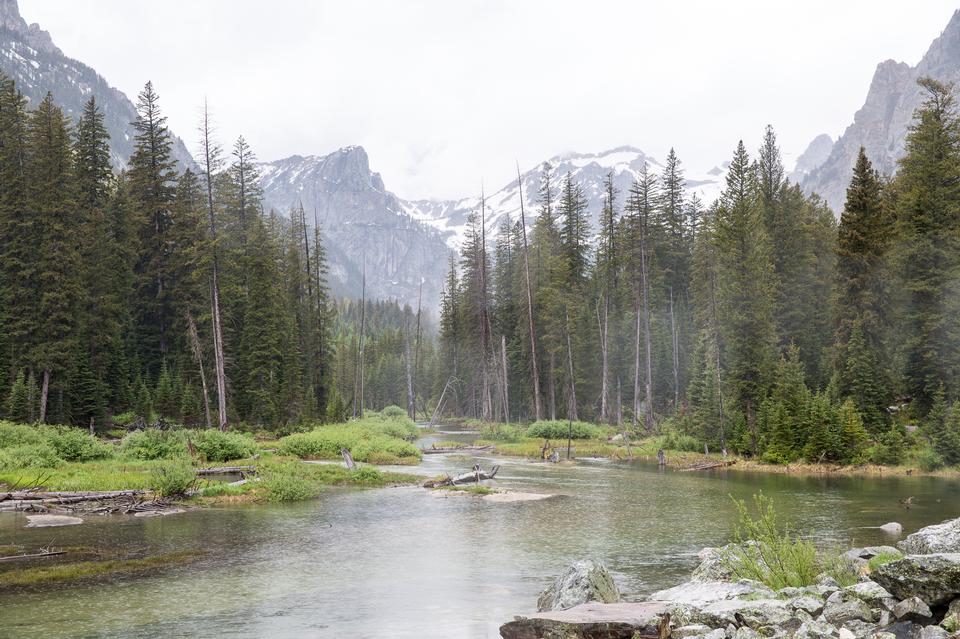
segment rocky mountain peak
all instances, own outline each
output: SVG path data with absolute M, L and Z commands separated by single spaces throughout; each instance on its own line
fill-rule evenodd
M 19 35 L 32 47 L 40 51 L 62 55 L 61 51 L 55 46 L 49 33 L 41 29 L 38 23 L 28 24 L 20 14 L 17 0 L 0 0 L 0 27 Z

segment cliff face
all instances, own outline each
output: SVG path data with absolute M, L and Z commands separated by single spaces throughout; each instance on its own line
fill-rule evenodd
M 914 112 L 923 102 L 926 93 L 916 84 L 919 78 L 929 76 L 943 82 L 960 82 L 960 10 L 953 16 L 943 33 L 933 42 L 921 61 L 914 67 L 890 60 L 880 63 L 875 72 L 864 105 L 856 112 L 853 122 L 834 145 L 829 155 L 821 165 L 810 171 L 802 181 L 803 188 L 809 192 L 815 192 L 824 197 L 838 214 L 843 206 L 846 190 L 859 149 L 862 145 L 877 170 L 890 176 L 897 170 L 897 163 L 904 153 L 905 140 Z
M 347 147 L 325 156 L 294 156 L 260 165 L 265 209 L 271 208 L 286 216 L 292 208 L 302 203 L 309 223 L 315 218 L 321 227 L 330 263 L 330 281 L 333 292 L 338 295 L 359 296 L 364 265 L 366 272 L 368 298 L 395 299 L 415 305 L 419 294 L 420 282 L 423 277 L 423 304 L 429 308 L 436 308 L 447 265 L 448 248 L 439 232 L 413 219 L 406 213 L 397 197 L 387 191 L 379 174 L 371 171 L 366 151 L 360 147 Z
M 66 56 L 54 44 L 50 35 L 36 24 L 28 24 L 20 15 L 16 0 L 0 0 L 0 71 L 13 79 L 17 87 L 29 100 L 29 105 L 36 106 L 48 91 L 75 123 L 82 112 L 83 106 L 93 95 L 104 114 L 105 125 L 110 135 L 111 159 L 116 168 L 124 167 L 133 150 L 134 131 L 131 123 L 137 118 L 134 106 L 125 94 L 109 85 L 95 70 Z M 193 167 L 193 161 L 186 147 L 179 138 L 174 137 L 173 154 L 181 167 Z

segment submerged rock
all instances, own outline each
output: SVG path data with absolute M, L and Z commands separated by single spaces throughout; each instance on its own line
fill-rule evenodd
M 547 588 L 538 597 L 538 612 L 565 610 L 589 602 L 615 603 L 620 600 L 619 592 L 610 574 L 602 564 L 587 559 L 574 562 Z
M 960 553 L 960 519 L 953 519 L 938 524 L 925 527 L 916 532 L 909 535 L 897 545 L 901 551 L 907 554 Z
M 909 555 L 900 560 L 881 565 L 872 575 L 873 580 L 901 600 L 919 596 L 929 607 L 948 603 L 960 594 L 960 553 L 938 553 L 926 555 Z
M 43 514 L 39 515 L 27 515 L 28 524 L 25 526 L 30 528 L 68 526 L 71 525 L 78 525 L 84 523 L 83 518 L 63 515 L 52 515 Z
M 889 535 L 895 537 L 899 537 L 902 533 L 903 529 L 901 524 L 897 522 L 889 522 L 879 527 L 880 530 Z

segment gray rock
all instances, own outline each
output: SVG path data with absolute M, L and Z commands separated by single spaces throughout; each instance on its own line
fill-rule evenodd
M 538 597 L 538 611 L 542 612 L 568 609 L 589 602 L 613 603 L 620 600 L 619 592 L 610 574 L 604 566 L 589 559 L 574 562 L 547 588 Z
M 841 591 L 846 599 L 853 598 L 859 599 L 871 605 L 882 605 L 883 602 L 892 598 L 892 594 L 874 581 L 864 581 L 845 588 Z
M 938 553 L 927 555 L 909 555 L 900 560 L 880 566 L 873 574 L 873 580 L 901 600 L 916 596 L 930 606 L 945 604 L 960 595 L 960 553 Z
M 920 639 L 920 635 L 922 631 L 923 627 L 912 622 L 897 622 L 884 629 L 887 632 L 893 635 L 897 639 Z
M 870 546 L 861 548 L 854 548 L 843 553 L 842 557 L 849 560 L 868 560 L 881 554 L 901 554 L 899 550 L 892 546 Z
M 761 635 L 755 630 L 751 628 L 747 627 L 741 627 L 737 628 L 733 634 L 733 639 L 760 639 Z
M 774 599 L 748 600 L 734 600 L 715 601 L 704 605 L 676 604 L 667 606 L 672 618 L 678 625 L 703 624 L 715 628 L 733 624 L 758 629 L 768 626 L 777 627 L 791 619 L 794 613 L 785 601 Z
M 923 628 L 920 633 L 920 639 L 947 639 L 950 635 L 945 629 L 939 626 L 931 625 Z
M 796 632 L 794 636 L 795 639 L 835 639 L 839 637 L 839 629 L 832 625 L 822 621 L 811 621 L 804 622 Z
M 674 603 L 695 604 L 704 604 L 715 601 L 739 598 L 750 596 L 756 598 L 774 598 L 774 592 L 760 583 L 742 580 L 737 582 L 730 582 L 720 581 L 706 582 L 690 581 L 675 587 L 653 593 L 648 599 L 655 601 L 662 601 Z
M 689 637 L 696 637 L 708 634 L 711 630 L 711 628 L 703 624 L 692 624 L 689 625 L 673 628 L 670 635 L 671 639 L 685 639 Z
M 947 611 L 941 623 L 944 628 L 950 632 L 956 632 L 960 631 L 960 599 L 954 599 L 949 605 Z
M 814 618 L 824 610 L 824 602 L 818 598 L 810 596 L 801 596 L 789 600 L 789 605 L 795 610 L 802 610 Z
M 895 618 L 899 621 L 911 621 L 923 623 L 928 622 L 932 617 L 932 612 L 925 602 L 918 597 L 910 597 L 896 604 L 892 611 Z
M 892 614 L 890 610 L 882 610 L 880 613 L 877 624 L 882 627 L 890 624 L 892 620 Z
M 25 526 L 29 528 L 50 527 L 54 527 L 74 525 L 78 525 L 84 523 L 82 519 L 78 517 L 59 515 L 52 515 L 43 514 L 39 515 L 27 515 L 28 524 Z
M 824 588 L 831 588 L 834 590 L 840 590 L 840 584 L 832 577 L 825 573 L 822 573 L 818 578 L 818 585 Z
M 871 639 L 897 639 L 895 634 L 888 632 L 884 631 L 880 631 L 872 635 Z
M 903 553 L 909 554 L 960 553 L 960 518 L 958 518 L 923 528 L 907 537 L 897 545 Z
M 902 525 L 896 522 L 890 522 L 880 526 L 879 529 L 885 533 L 893 537 L 899 537 L 902 533 L 903 530 Z
M 661 627 L 666 627 L 664 614 L 667 608 L 661 603 L 614 603 L 610 604 L 588 603 L 565 610 L 533 614 L 527 617 L 517 617 L 499 628 L 502 639 L 528 639 L 532 637 L 605 637 L 660 636 Z M 721 629 L 720 639 L 724 633 Z
M 840 603 L 828 603 L 823 611 L 823 618 L 828 622 L 838 626 L 850 621 L 856 620 L 870 622 L 874 621 L 874 614 L 867 604 L 857 599 Z
M 734 576 L 729 567 L 729 559 L 743 553 L 744 546 L 737 544 L 729 544 L 719 548 L 703 548 L 698 555 L 701 562 L 694 570 L 691 577 L 691 581 L 700 581 L 705 582 L 734 580 Z M 746 542 L 751 544 L 756 542 Z
M 726 639 L 726 633 L 724 629 L 720 628 L 719 629 L 715 629 L 705 635 L 703 639 Z
M 875 624 L 857 620 L 845 622 L 840 631 L 842 637 L 846 634 L 849 639 L 866 639 L 870 637 L 878 630 Z

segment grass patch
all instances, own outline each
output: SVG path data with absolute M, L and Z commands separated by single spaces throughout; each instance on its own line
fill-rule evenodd
M 894 553 L 888 552 L 883 552 L 868 560 L 868 568 L 871 573 L 884 564 L 890 563 L 902 559 L 904 555 L 898 552 Z
M 132 489 L 151 489 L 151 471 L 159 465 L 166 463 L 162 460 L 144 461 L 132 461 L 120 459 L 111 459 L 88 462 L 66 463 L 54 468 L 46 468 L 0 471 L 0 483 L 25 487 L 40 485 L 49 490 L 76 491 L 102 491 Z
M 448 491 L 465 493 L 480 496 L 484 496 L 500 492 L 490 487 L 479 485 L 470 485 L 468 486 L 443 486 L 436 488 L 439 490 L 446 490 Z
M 168 566 L 188 563 L 197 559 L 201 554 L 194 551 L 183 551 L 151 557 L 130 559 L 114 559 L 102 561 L 86 561 L 22 569 L 0 573 L 0 588 L 9 587 L 19 587 L 69 581 L 112 574 L 136 573 Z
M 377 464 L 418 464 L 422 453 L 410 441 L 418 435 L 415 424 L 407 418 L 391 419 L 378 416 L 373 416 L 345 424 L 320 426 L 309 432 L 292 434 L 280 440 L 276 450 L 281 455 L 290 455 L 304 459 L 340 459 L 342 449 L 348 449 L 356 461 Z

